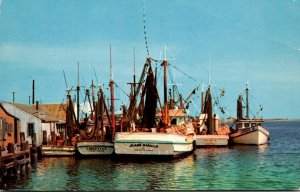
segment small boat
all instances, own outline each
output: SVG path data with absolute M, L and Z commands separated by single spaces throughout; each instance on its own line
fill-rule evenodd
M 237 118 L 235 122 L 234 121 L 235 127 L 235 131 L 231 134 L 230 135 L 230 140 L 234 143 L 241 144 L 258 145 L 265 144 L 268 142 L 269 138 L 269 133 L 266 129 L 262 127 L 263 121 L 263 119 L 254 118 L 252 119 L 249 118 L 249 101 L 248 97 L 249 93 L 248 83 L 246 86 L 246 115 L 244 119 L 243 114 L 243 101 L 242 94 L 239 95 L 237 102 Z
M 247 120 L 237 120 L 235 123 L 237 127 L 237 131 L 231 134 L 230 137 L 233 143 L 242 144 L 258 145 L 265 144 L 268 142 L 269 137 L 269 133 L 266 129 L 262 127 L 263 120 L 261 119 L 251 119 Z
M 123 127 L 128 131 L 124 132 L 116 132 L 114 143 L 115 143 L 115 153 L 119 156 L 150 157 L 164 157 L 171 158 L 185 155 L 192 152 L 194 148 L 194 129 L 192 123 L 187 121 L 187 119 L 175 120 L 176 114 L 181 112 L 182 108 L 176 109 L 178 111 L 170 118 L 169 104 L 167 98 L 167 85 L 166 70 L 168 63 L 166 59 L 163 61 L 162 65 L 164 68 L 164 107 L 161 107 L 161 116 L 158 117 L 157 101 L 160 103 L 156 83 L 156 78 L 154 75 L 151 65 L 151 58 L 148 57 L 144 66 L 140 80 L 137 88 L 134 88 L 134 93 L 129 106 L 127 119 L 129 119 L 128 125 L 131 127 Z M 139 107 L 136 108 L 136 99 L 141 90 L 143 82 L 145 82 L 141 97 Z M 145 95 L 145 103 L 142 101 Z M 146 80 L 144 81 L 144 76 L 147 76 Z M 139 115 L 138 111 L 142 111 Z M 135 119 L 135 117 L 139 117 L 139 119 Z
M 42 156 L 72 156 L 76 154 L 76 140 L 73 139 L 77 138 L 74 136 L 75 131 L 79 130 L 79 89 L 80 91 L 79 84 L 79 78 L 78 76 L 77 95 L 77 117 L 76 117 L 74 108 L 74 104 L 72 100 L 70 92 L 72 90 L 68 89 L 67 90 L 67 95 L 66 116 L 66 125 L 65 130 L 61 131 L 58 137 L 53 131 L 51 134 L 51 142 L 45 145 L 41 145 L 41 150 Z M 78 65 L 78 74 L 79 72 L 79 63 Z M 66 83 L 66 78 L 65 81 Z
M 41 149 L 43 157 L 44 156 L 71 156 L 75 155 L 75 146 L 61 145 L 63 146 L 55 145 L 42 145 Z
M 57 137 L 53 131 L 52 140 L 54 140 L 46 145 L 41 145 L 41 150 L 42 156 L 70 156 L 75 155 L 75 143 L 72 144 L 72 143 L 71 139 L 66 139 L 68 138 L 72 138 L 74 127 L 73 112 L 74 114 L 73 105 L 70 95 L 68 91 L 67 98 L 66 121 L 66 130 Z

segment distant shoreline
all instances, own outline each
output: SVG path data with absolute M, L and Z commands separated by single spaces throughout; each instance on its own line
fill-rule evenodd
M 263 119 L 264 122 L 300 122 L 300 119 Z M 233 122 L 233 120 L 225 119 L 220 119 L 220 121 L 227 122 Z
M 300 122 L 300 119 L 264 119 L 265 122 Z

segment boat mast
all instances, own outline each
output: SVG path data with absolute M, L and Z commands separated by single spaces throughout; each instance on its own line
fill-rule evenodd
M 168 95 L 167 90 L 167 68 L 168 62 L 166 58 L 166 44 L 165 47 L 165 57 L 163 62 L 162 65 L 164 69 L 164 106 L 165 104 L 164 109 L 164 122 L 165 126 L 169 125 L 170 123 L 169 117 L 168 102 L 167 93 Z
M 249 91 L 248 82 L 246 85 L 246 118 L 249 119 L 249 97 L 248 99 L 249 95 Z
M 77 122 L 79 127 L 80 122 L 79 113 L 79 106 L 80 108 L 79 102 L 79 98 L 80 86 L 79 71 L 79 61 L 78 64 L 78 75 L 77 90 L 76 88 L 77 94 Z
M 91 84 L 92 92 L 92 103 L 93 109 L 91 109 L 91 111 L 95 110 L 96 106 L 95 95 L 95 89 L 94 91 L 95 86 L 93 80 L 92 81 L 92 86 Z
M 134 50 L 134 54 L 133 52 L 134 60 L 134 70 L 133 73 L 134 71 L 133 78 L 133 95 L 135 95 L 136 79 L 135 68 L 135 47 Z
M 115 132 L 115 121 L 114 106 L 114 84 L 112 70 L 112 65 L 111 50 L 111 44 L 110 46 L 110 83 L 109 83 L 111 95 L 111 128 L 112 126 L 113 136 Z
M 167 69 L 168 61 L 166 60 L 164 60 L 162 64 L 164 68 L 164 111 L 165 109 L 164 114 L 164 124 L 167 125 L 169 124 L 168 107 L 167 92 Z
M 237 120 L 242 120 L 243 118 L 243 111 L 242 98 L 242 94 L 240 94 L 237 101 Z
M 205 113 L 204 112 L 204 84 L 202 84 L 201 95 L 201 114 Z

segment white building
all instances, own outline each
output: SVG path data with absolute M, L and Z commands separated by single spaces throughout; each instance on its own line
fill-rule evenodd
M 43 131 L 46 131 L 47 135 L 47 138 L 51 138 L 50 137 L 51 132 L 58 133 L 65 130 L 65 104 L 51 104 L 29 105 L 21 104 L 6 102 L 1 102 L 6 111 L 13 115 L 20 120 L 20 132 L 25 132 L 25 140 L 32 144 L 32 140 L 31 135 L 32 133 L 36 133 L 36 142 L 37 146 L 42 145 L 43 139 Z

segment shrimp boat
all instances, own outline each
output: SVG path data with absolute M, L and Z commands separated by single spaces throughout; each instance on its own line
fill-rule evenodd
M 114 102 L 114 82 L 112 78 L 112 71 L 110 71 L 110 83 L 109 83 L 111 95 L 111 115 L 110 115 L 106 105 L 104 95 L 100 86 L 99 88 L 98 97 L 98 101 L 96 105 L 94 105 L 94 122 L 89 126 L 87 125 L 85 133 L 82 137 L 77 143 L 77 149 L 78 153 L 82 156 L 98 156 L 110 155 L 114 154 L 114 144 L 112 140 L 115 130 L 115 125 Z M 111 62 L 110 60 L 110 69 L 112 69 Z M 92 81 L 92 91 L 94 86 Z M 106 119 L 104 114 L 106 111 Z M 111 54 L 111 47 L 110 49 L 110 56 Z M 110 58 L 111 61 L 111 55 Z M 89 93 L 86 94 L 89 95 Z
M 201 113 L 199 117 L 197 125 L 196 144 L 197 147 L 214 146 L 227 146 L 228 144 L 230 130 L 228 126 L 224 124 L 223 125 L 219 125 L 219 120 L 217 115 L 213 113 L 213 109 L 211 91 L 211 87 L 209 84 L 207 89 L 205 99 L 204 98 L 204 94 L 203 89 L 201 94 L 202 98 L 201 100 L 202 105 L 201 109 Z M 221 96 L 225 95 L 224 94 L 224 90 L 222 90 Z
M 164 69 L 164 107 L 161 107 L 161 116 L 158 116 L 157 105 L 157 99 L 159 102 L 159 97 L 156 85 L 156 78 L 154 75 L 151 65 L 151 58 L 148 57 L 144 66 L 137 88 L 134 87 L 134 92 L 129 105 L 127 120 L 122 121 L 124 125 L 122 129 L 126 129 L 127 131 L 116 132 L 114 143 L 115 143 L 115 152 L 117 156 L 154 157 L 176 157 L 187 154 L 193 151 L 194 147 L 194 129 L 192 123 L 185 120 L 181 121 L 176 121 L 177 114 L 184 110 L 179 108 L 172 118 L 170 118 L 167 96 L 167 82 L 166 71 L 168 63 L 166 59 L 161 63 Z M 137 97 L 142 87 L 142 83 L 144 80 L 145 76 L 147 76 L 141 96 L 140 103 L 136 108 L 136 103 Z M 143 101 L 145 95 L 145 104 Z
M 235 124 L 235 131 L 231 134 L 230 135 L 230 140 L 234 143 L 241 144 L 258 145 L 265 144 L 268 142 L 269 138 L 269 133 L 266 129 L 262 127 L 263 121 L 263 119 L 254 118 L 252 119 L 249 118 L 249 103 L 248 98 L 249 92 L 248 83 L 246 86 L 246 116 L 247 117 L 243 118 L 243 101 L 242 94 L 239 95 L 237 102 L 237 118 L 234 124 Z
M 112 118 L 110 118 L 105 102 L 102 90 L 100 86 L 98 94 L 98 101 L 94 108 L 93 116 L 95 120 L 89 123 L 89 121 L 85 122 L 85 131 L 81 135 L 79 140 L 76 145 L 79 155 L 85 156 L 106 155 L 110 155 L 114 153 L 114 145 L 112 141 L 112 129 L 111 131 L 112 125 Z M 105 108 L 106 115 L 104 115 L 104 110 Z

